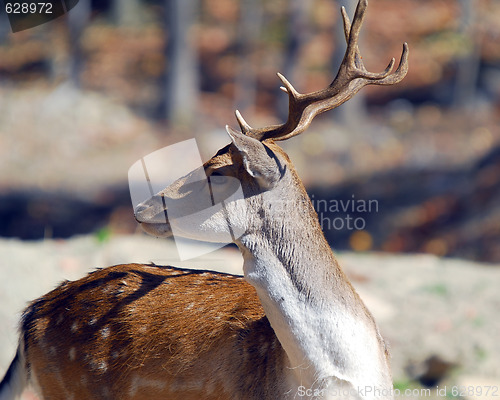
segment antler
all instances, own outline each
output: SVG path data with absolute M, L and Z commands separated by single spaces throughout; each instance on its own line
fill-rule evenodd
M 391 74 L 395 61 L 394 57 L 382 73 L 374 73 L 367 71 L 363 63 L 358 46 L 358 39 L 368 3 L 368 0 L 360 0 L 357 6 L 352 25 L 344 7 L 341 10 L 344 26 L 344 31 L 347 44 L 346 52 L 336 77 L 328 87 L 322 90 L 306 94 L 300 94 L 282 74 L 277 74 L 284 86 L 279 88 L 289 95 L 289 112 L 287 122 L 281 125 L 275 125 L 262 128 L 253 128 L 244 120 L 239 111 L 236 111 L 236 117 L 243 133 L 261 141 L 267 139 L 284 140 L 302 133 L 310 124 L 315 116 L 326 111 L 336 108 L 351 98 L 363 87 L 370 84 L 379 85 L 390 85 L 400 82 L 408 72 L 408 43 L 403 43 L 403 50 L 398 68 Z

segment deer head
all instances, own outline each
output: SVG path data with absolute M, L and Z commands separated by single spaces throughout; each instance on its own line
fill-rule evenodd
M 240 236 L 260 228 L 255 216 L 255 204 L 276 204 L 285 200 L 302 203 L 307 201 L 301 184 L 288 157 L 275 143 L 300 134 L 306 130 L 316 115 L 335 108 L 347 101 L 366 85 L 392 85 L 402 80 L 408 71 L 408 47 L 405 42 L 398 68 L 393 72 L 395 58 L 391 60 L 387 68 L 382 73 L 373 73 L 366 70 L 358 46 L 358 40 L 368 1 L 363 0 L 358 3 L 352 25 L 343 6 L 342 13 L 347 49 L 337 75 L 331 84 L 325 89 L 305 94 L 299 93 L 285 77 L 277 73 L 283 84 L 281 88 L 289 96 L 289 112 L 287 121 L 283 124 L 253 129 L 236 110 L 236 116 L 241 132 L 225 126 L 232 143 L 223 148 L 199 169 L 178 180 L 145 202 L 136 207 L 134 215 L 145 231 L 156 236 L 169 236 L 172 232 L 172 226 L 182 219 L 182 224 L 178 224 L 176 232 L 187 238 L 209 241 L 225 241 L 229 234 L 235 240 Z M 215 201 L 225 200 L 222 208 L 215 210 L 208 204 L 201 204 L 201 198 L 211 198 Z M 245 198 L 230 198 L 240 183 Z M 209 180 L 200 179 L 206 175 Z

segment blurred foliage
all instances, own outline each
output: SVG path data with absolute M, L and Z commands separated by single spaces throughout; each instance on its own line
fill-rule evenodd
M 110 228 L 108 227 L 104 227 L 96 231 L 94 235 L 97 241 L 101 244 L 108 242 L 111 238 L 112 236 L 112 232 Z
M 459 30 L 460 12 L 457 1 L 372 0 L 364 29 L 362 50 L 368 67 L 373 70 L 384 68 L 390 58 L 399 54 L 402 40 L 408 40 L 411 50 L 411 68 L 408 77 L 399 85 L 389 88 L 369 88 L 370 98 L 375 102 L 375 96 L 394 97 L 420 87 L 435 84 L 448 78 L 455 61 L 470 52 L 473 46 L 479 46 L 483 62 L 499 65 L 500 61 L 500 8 L 494 0 L 476 0 L 477 18 L 467 35 Z M 82 79 L 84 88 L 103 91 L 112 96 L 117 96 L 133 106 L 146 110 L 161 96 L 156 81 L 168 65 L 163 53 L 168 36 L 162 27 L 162 15 L 164 11 L 158 2 L 143 3 L 144 10 L 143 25 L 131 27 L 115 27 L 108 13 L 95 10 L 81 40 L 86 60 Z M 254 54 L 248 54 L 244 61 L 237 58 L 237 34 L 239 19 L 239 2 L 234 0 L 201 0 L 198 16 L 190 30 L 190 37 L 199 54 L 202 93 L 215 93 L 230 100 L 234 93 L 234 79 L 240 62 L 250 62 L 257 72 L 259 88 L 258 107 L 261 112 L 272 109 L 277 83 L 274 72 L 281 69 L 286 43 L 286 29 L 288 14 L 287 1 L 261 2 L 265 22 Z M 0 75 L 2 79 L 25 84 L 35 78 L 46 78 L 57 81 L 67 78 L 68 38 L 66 20 L 62 18 L 41 27 L 9 35 L 0 48 Z M 308 21 L 308 39 L 296 63 L 300 70 L 302 91 L 308 91 L 328 83 L 332 80 L 331 63 L 334 50 L 334 28 L 340 21 L 336 2 L 332 0 L 316 0 L 310 2 Z

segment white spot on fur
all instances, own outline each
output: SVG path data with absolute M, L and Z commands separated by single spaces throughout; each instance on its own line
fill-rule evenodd
M 106 287 L 102 289 L 102 293 L 105 294 L 109 293 L 112 289 L 112 286 L 106 286 Z
M 200 391 L 204 390 L 205 386 L 205 382 L 202 380 L 187 380 L 183 378 L 176 378 L 169 386 L 169 390 L 172 391 L 189 391 L 191 390 Z
M 268 350 L 268 345 L 266 344 L 262 344 L 259 350 L 260 356 L 263 357 L 267 354 Z
M 108 367 L 106 361 L 102 360 L 98 361 L 99 362 L 93 361 L 92 363 L 94 367 L 94 369 L 98 370 L 101 372 L 106 372 Z
M 90 368 L 95 371 L 98 371 L 102 373 L 106 372 L 108 368 L 106 361 L 102 360 L 95 360 L 93 359 L 89 361 Z M 87 355 L 85 358 L 89 358 Z
M 71 326 L 71 330 L 74 334 L 78 329 L 79 327 L 77 322 L 75 320 Z
M 110 334 L 110 328 L 108 327 L 104 327 L 101 331 L 101 337 L 104 339 L 108 338 Z
M 76 357 L 76 349 L 73 347 L 71 347 L 69 351 L 69 357 L 70 361 L 74 361 Z
M 100 361 L 98 365 L 98 369 L 104 372 L 107 371 L 108 367 L 106 362 L 104 361 Z
M 155 388 L 161 390 L 165 388 L 166 384 L 164 381 L 145 378 L 135 374 L 132 378 L 129 390 L 129 396 L 134 397 L 137 393 L 141 391 L 141 388 L 148 387 Z
M 90 326 L 94 325 L 97 321 L 97 319 L 98 318 L 92 317 L 88 324 Z

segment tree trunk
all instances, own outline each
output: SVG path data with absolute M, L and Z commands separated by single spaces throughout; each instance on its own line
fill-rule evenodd
M 246 115 L 251 117 L 256 102 L 257 84 L 257 79 L 255 53 L 261 29 L 262 17 L 262 6 L 260 2 L 256 0 L 240 0 L 240 22 L 238 34 L 239 65 L 238 72 L 236 76 L 236 83 L 235 104 L 236 108 Z
M 460 32 L 466 42 L 467 53 L 457 61 L 457 74 L 455 84 L 454 106 L 463 109 L 471 109 L 474 105 L 476 98 L 476 88 L 478 79 L 480 63 L 480 49 L 475 36 L 476 34 L 475 26 L 477 1 L 473 0 L 459 0 L 461 11 Z
M 193 24 L 194 15 L 198 4 L 198 0 L 165 0 L 165 21 L 168 31 L 167 43 L 165 49 L 166 65 L 165 88 L 165 97 L 162 102 L 163 114 L 169 124 L 174 126 L 183 125 L 194 125 L 196 115 L 198 90 L 198 64 L 195 49 L 189 37 L 190 28 Z
M 9 37 L 9 33 L 12 33 L 11 28 L 9 20 L 7 15 L 5 12 L 1 12 L 0 15 L 0 44 L 3 44 L 7 42 Z
M 300 50 L 308 39 L 309 33 L 307 18 L 309 9 L 311 2 L 308 0 L 290 0 L 289 5 L 287 21 L 287 39 L 285 52 L 282 70 L 280 72 L 298 89 L 301 85 L 300 79 L 297 73 L 297 65 L 299 64 Z M 277 89 L 278 103 L 278 109 L 279 115 L 282 120 L 286 120 L 288 113 L 288 96 L 284 94 L 281 90 Z
M 90 17 L 91 9 L 91 4 L 90 0 L 80 0 L 78 4 L 68 12 L 69 47 L 70 48 L 69 61 L 69 80 L 74 86 L 79 88 L 81 85 L 81 74 L 84 64 L 84 56 L 81 44 L 81 37 Z
M 133 26 L 137 25 L 141 23 L 141 0 L 112 0 L 112 17 L 115 23 L 119 26 Z

